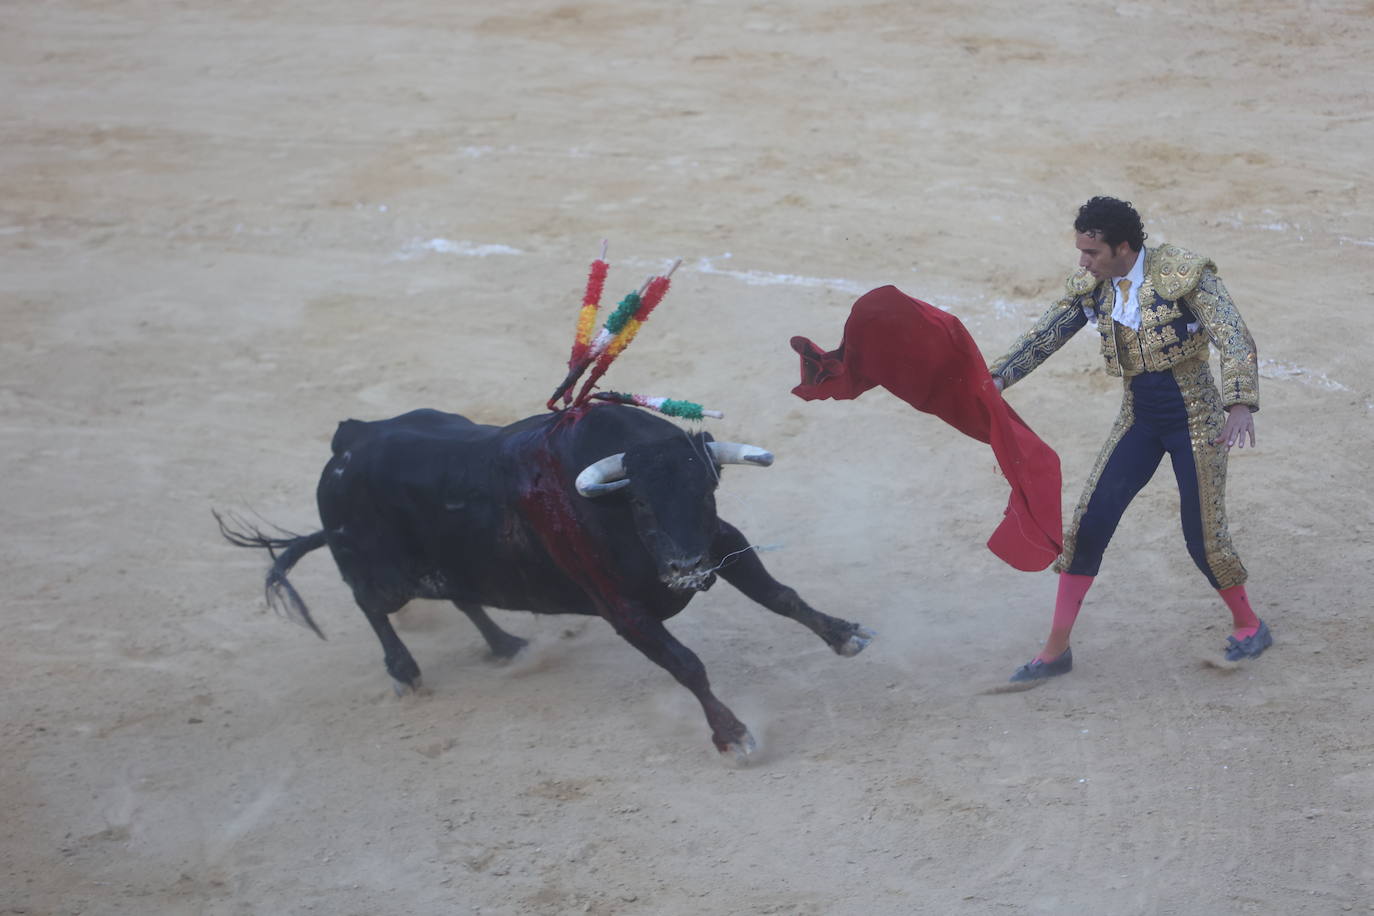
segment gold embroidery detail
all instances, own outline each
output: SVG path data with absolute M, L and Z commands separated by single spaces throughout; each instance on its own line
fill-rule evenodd
M 1196 287 L 1205 268 L 1215 270 L 1215 265 L 1209 260 L 1192 252 L 1174 245 L 1164 244 L 1148 250 L 1146 273 L 1165 300 L 1176 300 L 1186 295 Z
M 1255 410 L 1259 407 L 1257 353 L 1253 339 L 1220 278 L 1211 270 L 1206 270 L 1202 275 L 1194 293 L 1186 301 L 1220 353 L 1221 379 L 1220 392 L 1224 408 L 1240 403 Z
M 1142 328 L 1141 335 L 1143 339 L 1142 346 L 1153 352 L 1161 352 L 1169 347 L 1178 345 L 1180 341 L 1177 335 L 1174 325 L 1170 323 L 1165 323 L 1154 327 Z
M 1182 317 L 1182 312 L 1179 308 L 1176 300 L 1159 300 L 1152 297 L 1148 305 L 1142 304 L 1141 312 L 1142 320 L 1142 329 L 1167 324 Z
M 1127 326 L 1112 322 L 1112 335 L 1115 354 L 1119 362 L 1120 374 L 1128 377 L 1145 371 L 1144 357 L 1140 347 L 1140 339 L 1138 333 Z
M 1218 588 L 1224 589 L 1243 584 L 1247 578 L 1247 572 L 1232 545 L 1224 503 L 1228 452 L 1227 446 L 1212 444 L 1224 427 L 1226 415 L 1206 357 L 1179 364 L 1172 370 L 1187 411 L 1191 445 L 1197 476 L 1205 558 Z
M 1100 281 L 1095 278 L 1085 269 L 1080 269 L 1066 279 L 1066 294 L 1071 297 L 1075 297 L 1084 295 L 1094 290 Z
M 1066 295 L 1053 305 L 1036 323 L 1031 329 L 1017 339 L 1009 350 L 988 368 L 991 375 L 1002 377 L 1004 390 L 1031 372 L 1087 323 L 1082 307 L 1082 298 Z
M 1154 309 L 1155 297 L 1155 285 L 1148 271 L 1144 275 L 1141 285 L 1137 293 L 1139 303 L 1141 308 L 1142 320 L 1142 326 L 1146 321 L 1146 309 Z

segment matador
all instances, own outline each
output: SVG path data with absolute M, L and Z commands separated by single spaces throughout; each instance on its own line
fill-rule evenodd
M 1230 662 L 1259 656 L 1273 641 L 1269 627 L 1254 614 L 1244 587 L 1248 575 L 1231 541 L 1223 503 L 1229 448 L 1255 444 L 1253 414 L 1259 408 L 1256 345 L 1211 260 L 1171 244 L 1146 246 L 1142 220 L 1129 202 L 1096 196 L 1081 207 L 1074 224 L 1080 269 L 1068 278 L 1064 294 L 989 370 L 997 387 L 1003 390 L 1025 377 L 1087 324 L 1096 325 L 1108 374 L 1124 379 L 1121 410 L 1088 478 L 1053 568 L 1060 577 L 1051 630 L 1042 652 L 1014 672 L 1011 681 L 1033 681 L 1070 672 L 1073 662 L 1069 634 L 1123 513 L 1168 452 L 1178 485 L 1183 536 L 1193 561 L 1230 610 L 1235 625 L 1224 652 Z M 1209 343 L 1220 353 L 1220 386 L 1209 367 Z

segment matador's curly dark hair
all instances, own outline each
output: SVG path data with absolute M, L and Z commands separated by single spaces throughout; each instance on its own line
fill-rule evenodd
M 1128 242 L 1133 251 L 1141 250 L 1146 236 L 1140 216 L 1130 203 L 1110 197 L 1095 196 L 1080 207 L 1074 226 L 1076 232 L 1096 236 L 1113 249 L 1123 242 Z

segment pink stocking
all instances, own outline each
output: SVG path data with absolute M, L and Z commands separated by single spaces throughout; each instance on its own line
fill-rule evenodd
M 1244 586 L 1241 585 L 1219 590 L 1220 595 L 1232 613 L 1234 625 L 1234 635 L 1236 639 L 1242 640 L 1254 634 L 1258 629 L 1260 623 L 1251 606 Z
M 1086 595 L 1094 580 L 1094 576 L 1061 573 L 1059 577 L 1059 586 L 1053 618 L 1049 645 L 1054 646 L 1060 644 L 1067 648 L 1069 635 Z M 1062 653 L 1062 649 L 1048 658 L 1043 651 L 1038 657 L 1041 661 L 1049 662 Z

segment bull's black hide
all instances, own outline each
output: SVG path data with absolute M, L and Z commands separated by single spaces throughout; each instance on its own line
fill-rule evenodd
M 421 671 L 387 619 L 413 598 L 449 599 L 470 617 L 497 656 L 511 657 L 526 643 L 495 625 L 482 606 L 546 613 L 594 614 L 605 618 L 620 635 L 689 688 L 703 705 L 716 748 L 745 757 L 755 745 L 747 729 L 711 692 L 703 664 L 662 625 L 720 575 L 753 600 L 810 628 L 840 655 L 855 655 L 874 635 L 861 626 L 820 613 L 770 576 L 741 533 L 716 515 L 714 495 L 723 462 L 768 464 L 772 457 L 761 450 L 718 442 L 633 407 L 596 405 L 531 417 L 503 428 L 477 424 L 457 415 L 424 409 L 377 422 L 341 422 L 316 492 L 323 530 L 303 537 L 272 538 L 257 531 L 220 527 L 234 544 L 270 548 L 276 558 L 267 580 L 269 596 L 318 632 L 308 610 L 284 576 L 301 555 L 326 544 L 385 649 L 385 666 L 400 688 L 418 687 Z

